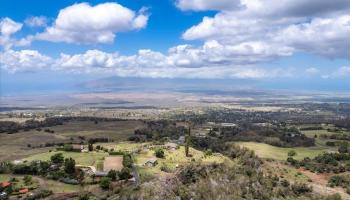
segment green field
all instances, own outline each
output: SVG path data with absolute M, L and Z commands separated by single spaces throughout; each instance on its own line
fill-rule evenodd
M 76 164 L 80 165 L 89 166 L 93 166 L 98 167 L 98 163 L 104 159 L 104 157 L 108 156 L 108 153 L 102 152 L 90 152 L 86 153 L 72 152 L 56 151 L 52 151 L 54 152 L 49 152 L 37 154 L 26 158 L 22 160 L 32 161 L 35 160 L 50 160 L 50 157 L 55 154 L 58 153 L 62 153 L 65 158 L 73 158 L 76 162 Z
M 237 145 L 248 148 L 255 151 L 256 155 L 257 155 L 262 158 L 268 158 L 278 160 L 286 160 L 288 156 L 288 151 L 292 150 L 296 151 L 297 155 L 293 158 L 300 160 L 306 157 L 308 157 L 312 158 L 327 151 L 327 149 L 326 148 L 316 147 L 306 147 L 286 148 L 276 147 L 274 146 L 262 143 L 250 142 L 235 142 Z
M 80 185 L 75 185 L 62 183 L 57 181 L 49 180 L 45 180 L 45 188 L 54 192 L 55 194 L 56 192 L 63 193 L 61 192 L 65 193 L 78 192 L 83 189 L 82 188 Z
M 92 121 L 77 121 L 67 122 L 63 125 L 48 127 L 56 133 L 49 133 L 42 131 L 33 130 L 27 131 L 23 131 L 13 134 L 0 134 L 0 161 L 20 159 L 33 155 L 46 152 L 50 149 L 54 149 L 56 147 L 45 148 L 45 143 L 56 143 L 75 142 L 80 143 L 81 141 L 80 136 L 86 137 L 85 142 L 90 138 L 103 137 L 108 138 L 116 142 L 126 140 L 131 135 L 133 135 L 134 130 L 143 126 L 143 122 L 130 120 L 131 121 L 120 121 L 100 122 L 96 124 Z M 28 147 L 29 144 L 32 147 Z

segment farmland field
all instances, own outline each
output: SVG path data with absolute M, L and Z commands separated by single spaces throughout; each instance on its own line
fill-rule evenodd
M 40 153 L 48 152 L 49 149 L 54 149 L 54 147 L 48 148 L 44 146 L 48 143 L 77 142 L 81 142 L 80 137 L 85 137 L 85 139 L 101 137 L 110 139 L 116 142 L 126 140 L 129 136 L 133 134 L 134 130 L 144 125 L 141 121 L 121 121 L 99 122 L 96 124 L 92 121 L 72 121 L 59 126 L 49 127 L 49 129 L 54 131 L 54 133 L 48 133 L 42 130 L 40 131 L 35 130 L 25 131 L 12 134 L 0 134 L 0 146 L 2 147 L 0 150 L 0 161 L 20 159 Z
M 277 147 L 270 145 L 262 143 L 250 142 L 236 142 L 234 143 L 238 145 L 255 151 L 256 155 L 263 158 L 268 158 L 278 160 L 286 160 L 288 156 L 288 151 L 293 150 L 298 154 L 293 158 L 300 160 L 304 158 L 304 157 L 308 157 L 312 158 L 327 151 L 327 148 L 317 147 L 305 147 L 285 148 Z
M 87 153 L 71 152 L 55 151 L 51 151 L 53 152 L 48 152 L 34 155 L 26 158 L 24 160 L 30 161 L 37 160 L 50 160 L 50 157 L 55 154 L 58 153 L 62 153 L 65 158 L 73 158 L 76 162 L 76 164 L 80 165 L 89 166 L 93 166 L 97 167 L 97 165 L 98 161 L 103 160 L 107 155 L 108 157 L 108 153 L 102 152 L 91 152 Z

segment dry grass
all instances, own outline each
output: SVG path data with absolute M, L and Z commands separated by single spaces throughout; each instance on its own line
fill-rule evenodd
M 103 167 L 104 171 L 108 171 L 113 170 L 120 171 L 123 167 L 123 163 L 122 165 L 123 160 L 123 156 L 108 156 L 110 157 L 105 157 L 104 164 L 103 162 Z

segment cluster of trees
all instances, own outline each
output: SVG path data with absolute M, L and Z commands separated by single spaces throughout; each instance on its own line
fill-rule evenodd
M 14 165 L 14 164 L 8 162 L 4 162 L 0 164 L 0 173 L 9 173 L 25 175 L 38 175 L 43 176 L 50 179 L 58 180 L 69 183 L 74 184 L 78 184 L 82 179 L 84 175 L 82 170 L 76 170 L 75 165 L 75 160 L 71 158 L 64 158 L 61 152 L 56 154 L 52 155 L 49 161 L 32 161 L 28 163 L 18 164 Z
M 325 172 L 329 173 L 331 172 L 336 173 L 340 173 L 348 171 L 350 171 L 350 163 L 345 164 L 346 162 L 350 160 L 350 154 L 348 153 L 325 153 L 320 155 L 319 155 L 312 159 L 308 158 L 309 157 L 305 158 L 301 161 L 296 160 L 291 156 L 288 157 L 287 162 L 294 166 L 298 168 L 300 167 L 304 167 L 304 168 L 313 172 L 323 173 Z
M 329 135 L 325 134 L 321 134 L 320 137 L 324 139 L 328 139 L 339 140 L 350 141 L 350 135 L 348 134 L 335 134 Z
M 181 136 L 186 135 L 184 134 L 188 131 L 185 127 L 181 126 L 176 126 L 176 122 L 169 120 L 160 120 L 158 121 L 147 121 L 146 123 L 146 127 L 141 129 L 138 129 L 134 131 L 134 135 L 129 137 L 129 140 L 132 141 L 140 142 L 141 141 L 160 140 L 164 138 L 177 139 Z
M 122 119 L 107 118 L 89 117 L 49 117 L 42 121 L 30 119 L 30 120 L 25 121 L 25 123 L 19 123 L 11 121 L 0 121 L 0 133 L 6 133 L 11 134 L 16 133 L 22 130 L 24 131 L 28 131 L 34 129 L 41 130 L 42 128 L 56 126 L 58 125 L 62 125 L 67 122 L 72 121 L 91 121 L 95 123 L 96 125 L 98 122 L 113 121 L 122 121 Z M 54 131 L 49 129 L 45 129 L 44 131 L 52 133 L 54 133 Z

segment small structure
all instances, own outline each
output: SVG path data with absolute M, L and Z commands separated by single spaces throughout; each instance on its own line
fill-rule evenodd
M 4 189 L 11 186 L 11 182 L 1 182 L 0 184 L 0 188 Z
M 96 171 L 95 174 L 96 177 L 106 177 L 108 174 L 108 172 L 102 171 Z
M 19 192 L 21 194 L 25 194 L 29 192 L 29 189 L 27 188 L 22 188 L 24 189 L 20 189 Z
M 185 142 L 185 136 L 180 136 L 177 142 L 179 144 L 184 144 Z
M 178 147 L 179 146 L 175 143 L 174 143 L 169 142 L 165 144 L 164 147 L 168 150 L 170 150 L 175 151 Z
M 157 159 L 158 158 L 152 158 L 148 160 L 144 163 L 144 166 L 151 167 L 153 167 L 157 165 L 158 164 Z

